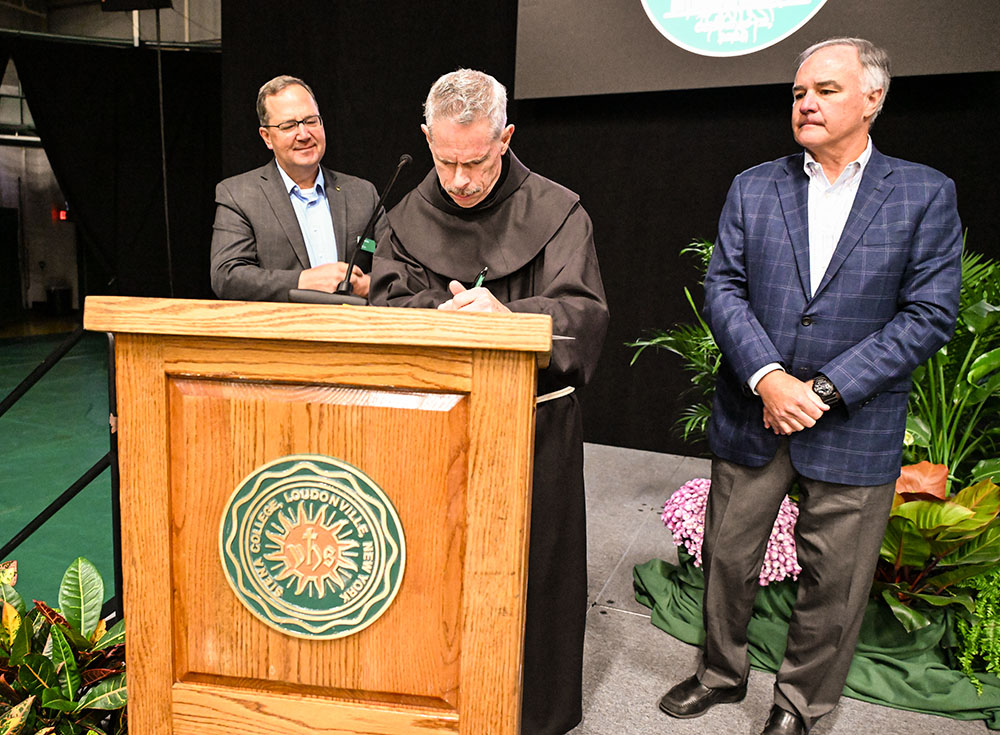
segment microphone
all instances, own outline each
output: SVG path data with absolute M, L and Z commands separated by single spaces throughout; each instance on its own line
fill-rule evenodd
M 358 239 L 357 246 L 347 266 L 345 278 L 333 293 L 304 289 L 290 289 L 289 294 L 289 301 L 311 303 L 365 305 L 368 299 L 354 295 L 350 280 L 360 252 L 374 253 L 376 246 L 374 235 L 375 226 L 384 201 L 395 182 L 402 168 L 413 160 L 409 154 L 402 154 L 390 179 L 383 190 L 365 227 Z

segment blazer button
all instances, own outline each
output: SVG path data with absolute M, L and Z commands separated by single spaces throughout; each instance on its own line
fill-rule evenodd
M 808 327 L 814 322 L 811 316 L 806 315 L 802 317 L 800 322 L 802 326 Z

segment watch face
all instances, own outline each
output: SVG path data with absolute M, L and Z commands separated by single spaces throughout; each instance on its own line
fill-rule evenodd
M 831 382 L 824 376 L 817 376 L 813 381 L 812 391 L 819 396 L 823 402 L 828 405 L 832 405 L 837 402 L 838 398 L 836 394 L 836 390 Z

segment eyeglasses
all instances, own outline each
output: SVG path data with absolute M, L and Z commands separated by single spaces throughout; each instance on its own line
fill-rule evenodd
M 300 124 L 310 129 L 320 128 L 323 124 L 321 115 L 311 115 L 299 120 L 288 120 L 275 125 L 263 125 L 260 127 L 269 128 L 276 128 L 282 132 L 290 132 L 297 129 Z

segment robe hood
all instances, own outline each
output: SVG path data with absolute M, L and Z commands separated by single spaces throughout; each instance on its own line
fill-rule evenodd
M 486 282 L 515 273 L 534 259 L 556 233 L 579 202 L 579 197 L 573 192 L 532 172 L 509 151 L 509 169 L 499 185 L 499 190 L 475 207 L 461 208 L 440 188 L 436 170 L 432 168 L 422 182 L 387 214 L 391 229 L 406 252 L 429 269 L 463 282 L 471 282 L 485 265 L 490 267 Z

